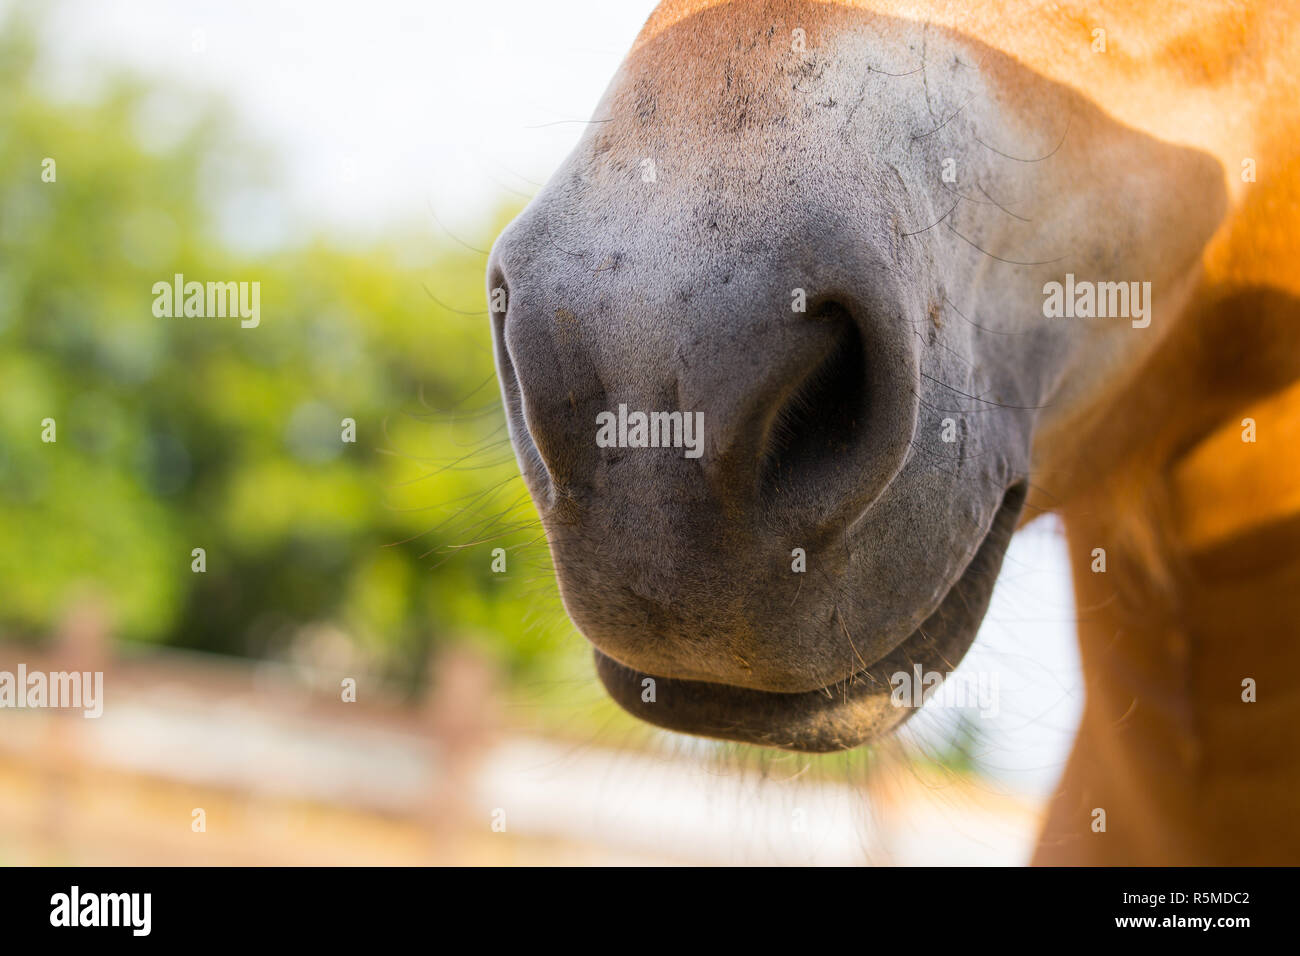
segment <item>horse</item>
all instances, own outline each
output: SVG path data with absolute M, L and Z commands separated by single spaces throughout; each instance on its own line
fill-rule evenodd
M 1012 533 L 1046 512 L 1060 515 L 1071 558 L 1086 697 L 1079 732 L 1032 858 L 1038 864 L 1247 864 L 1300 862 L 1300 486 L 1300 29 L 1286 3 L 1073 2 L 896 0 L 664 0 L 650 16 L 567 160 L 492 246 L 487 272 L 495 361 L 518 465 L 542 519 L 567 614 L 592 645 L 598 677 L 618 704 L 649 723 L 681 732 L 809 753 L 847 749 L 887 736 L 917 708 L 896 705 L 892 681 L 899 672 L 950 673 L 973 642 Z M 679 441 L 681 416 L 700 422 L 693 455 Z

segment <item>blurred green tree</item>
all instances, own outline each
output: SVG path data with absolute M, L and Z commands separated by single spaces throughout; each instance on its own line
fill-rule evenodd
M 268 189 L 257 146 L 243 141 L 216 103 L 186 103 L 193 117 L 183 136 L 161 145 L 147 134 L 156 89 L 129 78 L 116 79 L 88 106 L 53 102 L 36 87 L 37 44 L 32 26 L 15 17 L 0 32 L 0 321 L 0 634 L 43 640 L 83 590 L 104 596 L 118 638 L 245 655 L 277 656 L 320 629 L 342 634 L 376 669 L 417 682 L 431 646 L 448 639 L 478 640 L 515 675 L 537 668 L 563 619 L 546 566 L 548 556 L 506 439 L 487 334 L 482 255 L 452 242 L 435 244 L 423 267 L 411 266 L 412 250 L 429 250 L 429 236 L 401 236 L 362 250 L 315 237 L 251 255 L 220 240 L 232 191 Z M 262 320 L 256 329 L 241 329 L 238 319 L 155 317 L 152 286 L 179 273 L 195 280 L 260 282 Z M 492 571 L 492 550 L 506 548 L 506 573 Z M 190 570 L 195 547 L 206 551 L 206 572 Z M 41 440 L 45 419 L 54 419 L 56 442 Z M 344 442 L 344 419 L 355 420 L 356 443 Z

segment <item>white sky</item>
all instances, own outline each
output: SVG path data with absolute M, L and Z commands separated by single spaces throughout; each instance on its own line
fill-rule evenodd
M 537 189 L 575 142 L 619 62 L 654 5 L 652 0 L 374 0 L 363 3 L 289 3 L 284 0 L 84 0 L 53 5 L 46 83 L 63 97 L 93 96 L 103 66 L 127 66 L 176 88 L 215 90 L 232 104 L 239 120 L 276 158 L 283 187 L 262 201 L 282 204 L 274 215 L 237 208 L 235 217 L 245 234 L 258 222 L 270 237 L 318 227 L 353 237 L 380 234 L 395 223 L 415 223 L 436 234 L 435 215 L 454 230 L 472 230 L 479 217 L 505 199 L 523 200 Z M 1043 794 L 1061 771 L 1082 703 L 1067 561 L 1054 525 L 1045 525 L 1016 536 L 984 626 L 962 670 L 996 670 L 1001 676 L 1002 715 L 984 725 L 993 749 L 984 756 L 1015 787 Z M 163 139 L 186 118 L 176 101 L 161 101 L 142 133 Z
M 319 223 L 347 234 L 368 233 L 396 220 L 427 222 L 429 205 L 448 224 L 466 223 L 501 199 L 529 197 L 574 144 L 609 79 L 654 5 L 650 0 L 473 0 L 368 0 L 364 3 L 269 0 L 65 0 L 51 5 L 48 86 L 67 98 L 93 95 L 104 65 L 122 65 L 180 87 L 213 90 L 232 102 L 244 126 L 272 149 L 284 172 L 290 216 L 296 224 Z M 163 113 L 155 118 L 159 128 L 185 119 Z

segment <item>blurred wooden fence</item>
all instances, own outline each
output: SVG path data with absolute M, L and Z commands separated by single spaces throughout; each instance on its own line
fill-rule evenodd
M 412 704 L 362 675 L 355 704 L 343 702 L 337 680 L 288 665 L 260 663 L 167 650 L 114 660 L 92 625 L 72 623 L 57 650 L 42 655 L 25 646 L 0 644 L 0 670 L 104 670 L 104 716 L 89 720 L 76 711 L 0 709 L 0 864 L 435 864 L 1023 862 L 1037 825 L 1037 808 L 949 776 L 931 781 L 910 773 L 869 797 L 843 784 L 719 773 L 715 763 L 683 759 L 681 753 L 623 752 L 547 739 L 502 727 L 494 676 L 484 663 L 460 651 L 441 661 L 428 702 Z M 196 831 L 194 810 L 203 810 L 203 829 Z

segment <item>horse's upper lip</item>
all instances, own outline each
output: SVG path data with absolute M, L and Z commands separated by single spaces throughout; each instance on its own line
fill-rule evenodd
M 1025 497 L 1023 484 L 1009 489 L 979 549 L 934 611 L 912 634 L 881 658 L 843 680 L 806 692 L 769 691 L 720 683 L 662 677 L 634 670 L 594 648 L 597 672 L 610 694 L 623 708 L 650 723 L 677 731 L 797 751 L 820 752 L 848 749 L 887 732 L 909 716 L 911 709 L 891 703 L 890 675 L 921 665 L 927 670 L 947 674 L 973 641 L 992 592 L 992 586 Z

